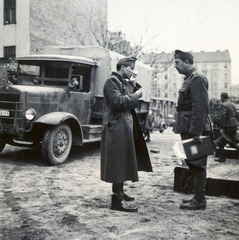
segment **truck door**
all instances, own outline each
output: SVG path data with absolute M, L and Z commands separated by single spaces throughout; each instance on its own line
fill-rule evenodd
M 69 112 L 73 114 L 80 120 L 81 124 L 89 124 L 91 119 L 92 107 L 94 99 L 93 98 L 91 78 L 92 80 L 92 66 L 87 65 L 83 64 L 72 64 L 71 69 L 71 73 L 69 85 L 70 90 L 69 91 Z

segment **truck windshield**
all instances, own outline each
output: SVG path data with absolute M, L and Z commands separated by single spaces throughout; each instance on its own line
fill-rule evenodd
M 19 61 L 18 66 L 17 75 L 18 75 L 17 79 L 11 79 L 13 84 L 27 85 L 31 86 L 32 85 L 39 85 L 40 83 L 39 78 L 40 80 L 42 66 L 39 62 L 35 61 Z
M 69 65 L 71 64 L 64 62 L 46 62 L 45 67 L 45 72 L 44 74 L 46 78 L 56 78 L 67 79 L 69 74 Z
M 68 86 L 68 79 L 69 73 L 70 63 L 66 62 L 60 62 L 50 61 L 45 63 L 44 72 L 45 79 L 44 81 L 44 85 L 65 86 Z
M 40 77 L 41 71 L 40 71 L 41 69 L 40 64 L 30 63 L 26 63 L 22 62 L 24 63 L 19 63 L 18 68 L 18 72 L 19 76 L 30 77 Z

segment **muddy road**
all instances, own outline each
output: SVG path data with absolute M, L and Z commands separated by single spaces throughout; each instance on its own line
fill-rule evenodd
M 135 203 L 140 210 L 136 213 L 125 213 L 110 210 L 111 184 L 100 181 L 100 143 L 86 145 L 82 148 L 73 148 L 67 162 L 59 166 L 47 166 L 42 160 L 40 150 L 13 147 L 7 146 L 0 155 L 0 240 L 36 240 L 87 239 L 129 239 L 133 240 L 160 239 L 173 239 L 177 240 L 188 239 L 239 239 L 239 200 L 226 197 L 208 197 L 208 208 L 204 211 L 187 211 L 178 209 L 184 194 L 173 192 L 173 171 L 177 161 L 172 150 L 174 141 L 179 140 L 178 136 L 173 134 L 170 128 L 163 133 L 155 132 L 151 135 L 152 141 L 147 143 L 150 154 L 154 173 L 139 172 L 140 181 L 136 183 L 127 182 L 125 189 L 129 195 L 136 197 Z M 227 161 L 225 165 L 216 165 L 210 156 L 209 161 L 209 173 L 228 176 L 234 178 L 238 177 L 238 162 Z

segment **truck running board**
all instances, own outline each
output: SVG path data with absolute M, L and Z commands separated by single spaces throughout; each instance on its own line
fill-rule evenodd
M 83 135 L 83 143 L 92 142 L 100 141 L 101 139 L 102 125 L 94 125 L 88 124 L 90 125 L 82 125 Z

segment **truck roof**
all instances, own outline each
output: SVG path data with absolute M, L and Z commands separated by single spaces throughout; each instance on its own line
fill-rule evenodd
M 90 65 L 97 66 L 97 61 L 89 58 L 78 56 L 63 55 L 49 54 L 39 54 L 37 55 L 30 55 L 17 57 L 16 60 L 36 60 L 53 61 L 63 61 L 81 63 Z

